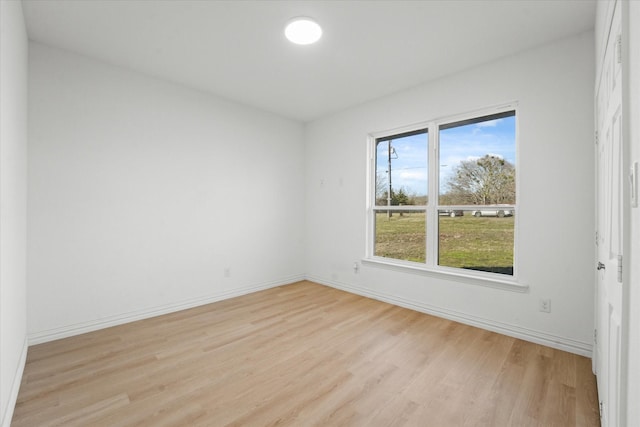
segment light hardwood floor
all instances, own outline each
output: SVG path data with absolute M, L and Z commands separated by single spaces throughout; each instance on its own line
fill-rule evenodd
M 595 380 L 587 358 L 527 342 L 307 282 L 300 282 L 184 311 L 30 347 L 12 426 L 193 426 L 265 426 L 278 425 L 313 426 L 599 426 Z

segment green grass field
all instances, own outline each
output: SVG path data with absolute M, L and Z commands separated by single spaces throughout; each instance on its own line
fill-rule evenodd
M 514 217 L 501 218 L 491 217 L 474 218 L 468 214 L 464 216 L 452 218 L 448 216 L 439 216 L 439 265 L 508 274 L 513 273 Z M 427 256 L 425 244 L 425 214 L 415 212 L 409 213 L 405 212 L 402 216 L 396 212 L 389 220 L 386 213 L 378 213 L 376 217 L 376 238 L 375 255 L 391 258 L 424 263 Z

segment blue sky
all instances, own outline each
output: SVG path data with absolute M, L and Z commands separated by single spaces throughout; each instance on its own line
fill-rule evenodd
M 392 185 L 395 191 L 402 187 L 417 195 L 424 195 L 428 186 L 427 167 L 428 135 L 425 133 L 397 139 L 391 141 L 392 151 Z M 387 178 L 388 162 L 388 142 L 384 141 L 378 144 L 377 151 L 377 174 L 384 177 L 387 186 L 388 184 Z
M 446 192 L 446 183 L 455 168 L 461 161 L 479 158 L 487 154 L 495 155 L 504 159 L 515 165 L 516 150 L 515 139 L 515 116 L 511 116 L 492 120 L 445 129 L 440 132 L 440 192 Z M 423 195 L 427 193 L 428 183 L 427 158 L 429 138 L 427 134 L 419 134 L 393 140 L 390 144 L 396 153 L 392 152 L 392 183 L 394 190 L 402 187 L 417 195 Z M 388 143 L 384 141 L 378 144 L 377 151 L 377 175 L 387 177 L 388 161 Z

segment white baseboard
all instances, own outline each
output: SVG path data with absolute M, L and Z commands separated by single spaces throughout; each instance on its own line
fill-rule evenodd
M 518 326 L 479 317 L 410 300 L 384 293 L 377 292 L 363 287 L 307 275 L 306 279 L 310 281 L 345 291 L 424 313 L 451 320 L 527 341 L 591 358 L 593 349 L 592 344 Z
M 363 287 L 312 276 L 299 275 L 281 279 L 277 281 L 267 282 L 245 286 L 231 291 L 223 292 L 139 311 L 132 312 L 101 319 L 28 334 L 28 344 L 33 345 L 68 337 L 109 327 L 166 314 L 239 296 L 300 281 L 305 279 L 320 284 L 428 314 L 448 319 L 513 337 L 592 358 L 592 344 L 518 326 L 483 318 L 406 299 L 394 295 L 373 291 Z M 23 355 L 26 359 L 26 348 Z
M 15 407 L 17 400 L 26 362 L 28 347 L 28 339 L 25 337 L 21 354 L 13 380 L 7 404 L 6 411 L 2 416 L 2 420 L 1 427 L 10 427 Z
M 147 309 L 122 314 L 100 319 L 28 334 L 28 340 L 29 346 L 51 341 L 123 324 L 191 308 L 259 291 L 300 281 L 305 279 L 304 275 L 297 275 L 280 279 L 276 281 L 266 282 L 244 286 L 230 291 L 222 292 Z

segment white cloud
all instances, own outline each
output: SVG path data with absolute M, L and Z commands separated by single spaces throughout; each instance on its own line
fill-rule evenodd
M 399 173 L 399 178 L 406 181 L 426 181 L 427 177 L 427 173 L 422 171 L 403 171 Z

